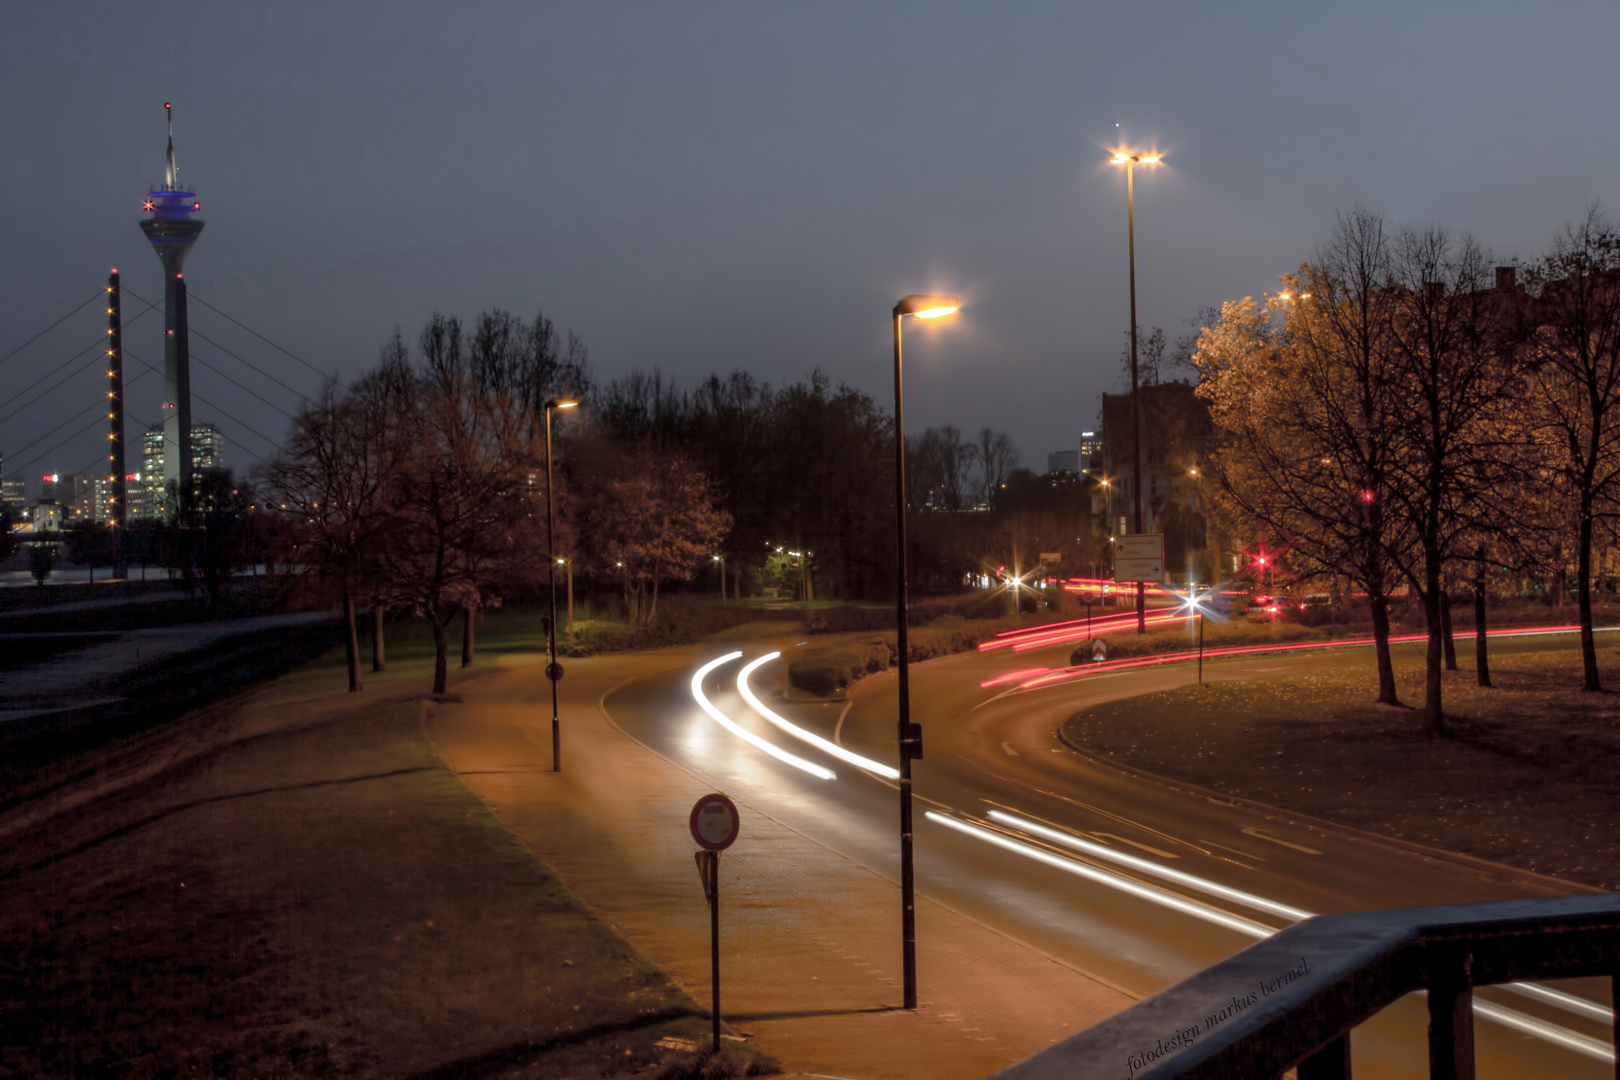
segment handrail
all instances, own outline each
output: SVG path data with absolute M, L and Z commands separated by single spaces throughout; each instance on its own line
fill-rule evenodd
M 1428 990 L 1430 1080 L 1470 1080 L 1474 1076 L 1472 987 L 1506 982 L 1609 976 L 1620 1004 L 1620 893 L 1324 915 L 1302 921 L 1082 1032 L 994 1075 L 1005 1080 L 1256 1078 L 1278 1078 L 1297 1065 L 1299 1080 L 1350 1080 L 1350 1030 L 1399 998 L 1413 991 Z

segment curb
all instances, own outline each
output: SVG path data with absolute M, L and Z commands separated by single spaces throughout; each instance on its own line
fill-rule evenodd
M 1240 806 L 1280 820 L 1297 822 L 1326 832 L 1339 834 L 1365 843 L 1393 848 L 1434 860 L 1453 863 L 1482 873 L 1528 885 L 1582 894 L 1605 894 L 1606 890 L 1584 884 L 1509 866 L 1459 852 L 1455 852 L 1364 830 L 1304 813 L 1285 810 L 1253 799 L 1221 793 L 1192 783 L 1177 780 L 1101 757 L 1071 740 L 1060 726 L 1055 732 L 1058 739 L 1073 752 L 1095 764 L 1221 805 Z

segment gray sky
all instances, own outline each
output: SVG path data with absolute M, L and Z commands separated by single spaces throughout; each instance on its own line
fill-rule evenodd
M 586 339 L 599 378 L 657 366 L 683 384 L 741 368 L 776 384 L 822 370 L 891 404 L 888 310 L 906 292 L 955 291 L 967 306 L 952 324 L 907 330 L 907 424 L 1006 428 L 1034 467 L 1095 423 L 1099 392 L 1118 388 L 1117 357 L 1128 324 L 1124 176 L 1104 162 L 1117 141 L 1166 153 L 1166 166 L 1136 178 L 1139 321 L 1177 336 L 1201 308 L 1275 287 L 1275 277 L 1309 258 L 1337 212 L 1360 202 L 1403 224 L 1437 223 L 1474 234 L 1500 257 L 1532 257 L 1589 202 L 1617 203 L 1620 9 L 1612 4 L 741 4 L 0 4 L 0 160 L 10 206 L 0 273 L 0 355 L 97 290 L 113 265 L 136 294 L 161 299 L 160 265 L 138 229 L 141 196 L 162 176 L 163 101 L 173 101 L 181 180 L 199 193 L 207 226 L 185 269 L 191 291 L 329 373 L 357 374 L 397 323 L 410 341 L 432 310 L 470 317 L 490 306 L 547 314 Z M 79 471 L 103 453 L 100 427 L 29 465 L 105 393 L 94 365 L 0 427 L 7 475 Z M 288 421 L 200 364 L 212 364 L 292 412 L 295 396 L 194 339 L 194 414 L 223 428 L 228 462 L 241 470 L 256 460 Z M 19 405 L 18 391 L 97 338 L 105 319 L 95 305 L 0 367 L 0 415 Z M 195 305 L 192 327 L 307 394 L 319 387 L 315 374 Z M 131 324 L 126 346 L 161 363 L 161 314 Z M 129 388 L 131 415 L 156 420 L 162 380 L 150 374 Z

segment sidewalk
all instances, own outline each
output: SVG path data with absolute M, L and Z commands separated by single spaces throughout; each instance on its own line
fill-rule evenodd
M 742 836 L 721 860 L 722 1014 L 729 1028 L 779 1058 L 790 1075 L 948 1080 L 984 1077 L 1134 1003 L 1128 994 L 922 897 L 918 904 L 920 1008 L 900 1010 L 898 886 L 767 817 L 768 809 L 742 804 Z M 694 799 L 714 788 L 623 735 L 597 706 L 602 695 L 628 679 L 659 670 L 694 667 L 689 648 L 656 652 L 569 661 L 563 687 L 563 774 L 551 773 L 549 688 L 540 672 L 544 657 L 505 656 L 498 671 L 458 688 L 464 702 L 433 705 L 427 731 L 443 756 L 521 841 L 558 872 L 571 888 L 702 1004 L 710 1000 L 708 920 L 686 823 Z

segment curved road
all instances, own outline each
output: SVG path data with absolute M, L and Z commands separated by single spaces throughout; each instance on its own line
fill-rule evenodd
M 1262 933 L 1308 913 L 1558 895 L 1557 886 L 1463 862 L 1440 859 L 1191 794 L 1108 768 L 1065 749 L 1055 735 L 1063 720 L 1088 704 L 1185 685 L 1196 677 L 1190 665 L 1135 669 L 1020 692 L 980 684 L 1018 668 L 1066 665 L 1069 644 L 1012 656 L 1004 651 L 965 654 L 912 666 L 913 717 L 925 727 L 925 759 L 914 764 L 918 892 L 1139 994 L 1153 993 L 1246 946 Z M 753 643 L 698 681 L 717 712 L 762 740 L 837 774 L 827 780 L 774 758 L 725 729 L 696 703 L 692 671 L 649 675 L 608 694 L 603 707 L 628 734 L 803 833 L 898 881 L 896 784 L 782 733 L 746 701 L 737 684 L 744 665 L 778 648 L 790 653 L 805 641 Z M 1614 1066 L 1597 1055 L 1610 1041 L 1607 1021 L 1495 987 L 1477 998 L 1518 1028 L 1482 1018 L 1475 1026 L 1481 1077 L 1612 1078 Z M 765 708 L 841 747 L 889 765 L 894 764 L 895 684 L 892 673 L 861 681 L 846 702 L 792 700 L 785 689 L 786 657 L 759 665 L 746 681 Z M 1358 1029 L 1352 1041 L 1358 1075 L 1426 1077 L 1423 1002 L 1413 996 Z M 1368 649 L 1340 649 L 1205 664 L 1206 681 L 1370 663 Z M 1601 1002 L 1596 983 L 1559 986 Z M 1522 1030 L 1537 1023 L 1551 1026 L 1552 1039 Z M 1191 877 L 1166 879 L 1155 868 Z

